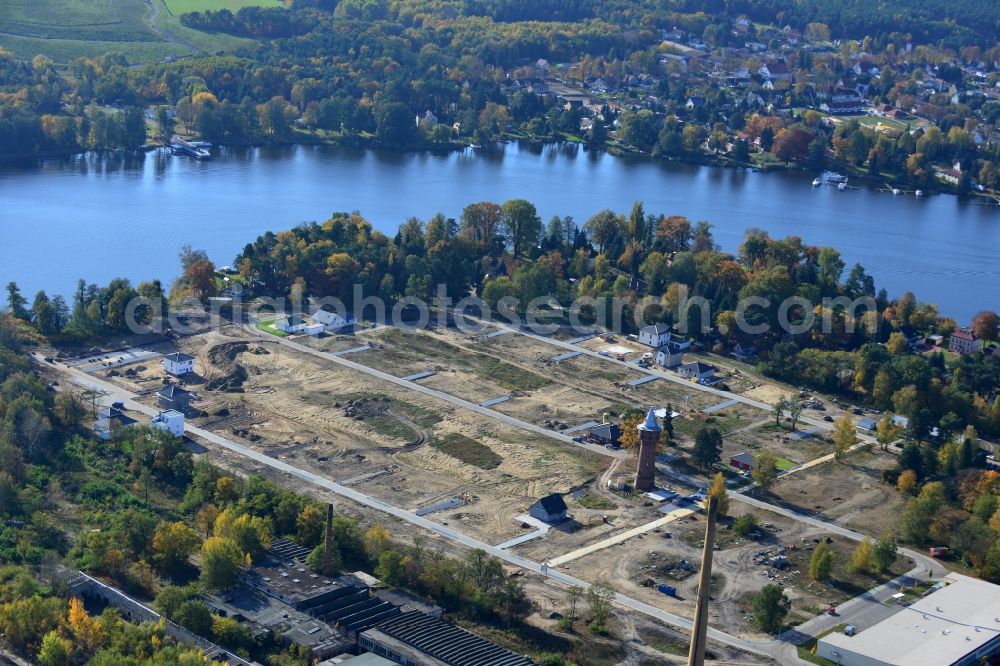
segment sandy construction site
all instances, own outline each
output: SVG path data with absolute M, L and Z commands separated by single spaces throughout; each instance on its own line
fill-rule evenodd
M 193 394 L 191 423 L 259 451 L 455 529 L 488 544 L 503 544 L 509 551 L 589 582 L 606 580 L 628 596 L 684 617 L 692 614 L 704 519 L 697 507 L 676 513 L 641 495 L 625 495 L 613 489 L 635 473 L 631 454 L 581 446 L 556 433 L 619 415 L 624 409 L 670 406 L 681 415 L 673 421 L 680 452 L 687 450 L 700 426 L 717 427 L 724 435 L 723 465 L 735 453 L 771 450 L 787 465 L 799 465 L 831 452 L 830 442 L 822 433 L 802 438 L 775 424 L 770 412 L 665 377 L 631 386 L 649 373 L 523 335 L 494 328 L 475 333 L 439 327 L 417 333 L 384 327 L 360 330 L 351 335 L 289 338 L 303 351 L 250 327 L 231 326 L 184 337 L 158 351 L 182 351 L 196 357 L 196 373 L 181 380 Z M 801 571 L 815 540 L 827 537 L 821 530 L 733 501 L 731 515 L 753 510 L 764 527 L 755 539 L 737 539 L 721 521 L 713 587 L 712 626 L 737 635 L 758 636 L 748 615 L 749 599 L 764 584 L 775 580 L 787 586 L 795 615 L 805 619 L 827 603 L 849 597 L 854 588 L 835 589 L 806 580 Z M 862 507 L 883 506 L 886 522 L 899 505 L 876 477 L 890 457 L 869 453 L 855 465 L 819 466 L 778 482 L 770 501 L 802 507 L 856 528 Z M 140 395 L 145 404 L 156 405 L 155 392 L 169 381 L 157 360 L 146 360 L 99 374 Z M 524 516 L 534 501 L 552 492 L 564 495 L 571 519 L 544 530 Z M 761 565 L 759 553 L 782 547 L 792 550 L 797 566 L 783 573 Z M 560 603 L 541 578 L 529 586 L 540 607 L 538 623 L 550 622 L 543 611 Z M 660 481 L 685 495 L 705 482 L 681 476 Z M 597 353 L 617 344 L 596 337 L 580 345 Z M 253 472 L 252 465 L 230 454 L 220 454 L 229 466 Z M 401 539 L 427 538 L 406 524 L 395 524 Z M 677 597 L 669 597 L 656 590 L 661 581 L 677 587 Z M 362 366 L 351 367 L 309 350 L 331 354 Z M 683 645 L 668 631 L 662 631 L 664 645 Z M 837 541 L 835 546 L 848 561 L 850 543 Z M 421 387 L 454 397 L 458 402 L 420 391 Z M 300 491 L 320 495 L 316 489 L 291 481 Z M 629 357 L 634 359 L 643 349 L 631 343 Z M 337 504 L 351 514 L 350 504 L 338 499 Z

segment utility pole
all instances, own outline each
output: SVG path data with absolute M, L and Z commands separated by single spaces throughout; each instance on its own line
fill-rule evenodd
M 704 666 L 707 637 L 708 611 L 708 606 L 710 598 L 712 565 L 714 547 L 718 501 L 714 496 L 708 499 L 706 528 L 697 597 L 687 666 Z

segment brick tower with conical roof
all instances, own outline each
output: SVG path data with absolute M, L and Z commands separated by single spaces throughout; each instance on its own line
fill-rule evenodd
M 639 437 L 639 449 L 635 488 L 640 491 L 648 491 L 655 488 L 655 465 L 656 451 L 662 430 L 656 419 L 652 406 L 648 411 L 645 421 L 638 425 Z

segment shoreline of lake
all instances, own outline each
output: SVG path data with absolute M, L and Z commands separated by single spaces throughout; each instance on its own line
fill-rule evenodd
M 118 274 L 134 281 L 155 278 L 167 281 L 178 273 L 176 252 L 184 242 L 205 249 L 222 266 L 258 234 L 289 228 L 305 221 L 323 221 L 332 211 L 358 210 L 378 229 L 391 235 L 410 215 L 425 219 L 440 211 L 456 219 L 464 206 L 475 201 L 525 198 L 535 203 L 545 222 L 553 215 L 572 215 L 578 224 L 607 207 L 625 215 L 634 201 L 643 200 L 647 213 L 677 214 L 713 223 L 717 243 L 734 253 L 748 227 L 766 228 L 773 237 L 801 236 L 805 243 L 838 247 L 849 266 L 859 261 L 892 296 L 910 289 L 925 301 L 940 303 L 942 312 L 963 321 L 980 309 L 1000 309 L 990 287 L 1000 279 L 1000 230 L 994 210 L 953 196 L 891 196 L 864 185 L 844 193 L 832 187 L 811 188 L 812 175 L 798 171 L 755 172 L 589 150 L 576 143 L 531 144 L 505 143 L 490 151 L 386 151 L 340 146 L 280 146 L 220 148 L 217 159 L 201 162 L 162 150 L 135 154 L 89 154 L 40 160 L 26 168 L 0 167 L 0 196 L 7 208 L 0 224 L 8 241 L 0 252 L 0 281 L 17 280 L 26 294 L 41 289 L 68 295 L 79 276 L 101 284 Z M 42 253 L 40 237 L 50 243 Z

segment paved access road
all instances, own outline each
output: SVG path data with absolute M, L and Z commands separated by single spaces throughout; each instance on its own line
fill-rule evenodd
M 553 338 L 536 334 L 526 330 L 495 321 L 487 322 L 470 315 L 454 312 L 455 317 L 460 316 L 473 321 L 494 326 L 498 328 L 522 335 L 550 345 L 568 350 L 581 352 L 585 355 L 648 375 L 654 375 L 695 390 L 715 395 L 725 400 L 733 400 L 766 411 L 773 411 L 773 405 L 738 394 L 692 382 L 674 373 L 655 368 L 646 368 L 639 366 L 636 362 L 622 361 L 579 346 L 570 342 L 557 340 Z M 833 429 L 833 424 L 802 414 L 799 418 L 800 423 L 808 424 L 829 431 Z M 859 438 L 864 441 L 874 442 L 874 439 L 862 433 L 858 433 Z
M 589 443 L 576 443 L 571 437 L 516 418 L 486 407 L 384 372 L 330 353 L 317 350 L 288 339 L 269 335 L 253 329 L 253 332 L 262 337 L 267 336 L 267 340 L 309 355 L 337 364 L 413 391 L 445 401 L 457 407 L 497 420 L 506 424 L 544 436 L 548 438 L 612 458 L 630 458 L 631 453 L 620 450 L 612 450 L 605 447 Z

